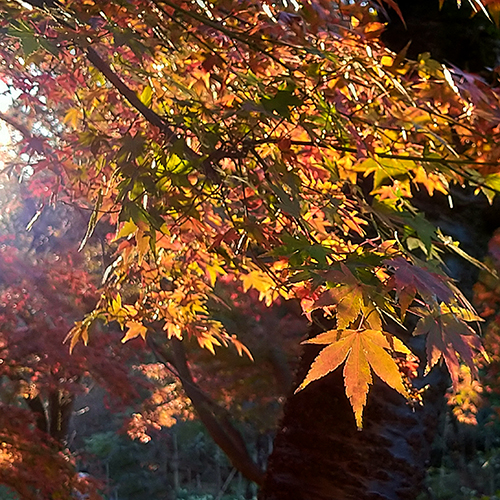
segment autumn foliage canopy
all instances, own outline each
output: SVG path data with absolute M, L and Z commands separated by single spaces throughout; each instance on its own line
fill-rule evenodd
M 123 331 L 122 342 L 163 330 L 165 338 L 191 338 L 213 353 L 218 346 L 233 344 L 241 355 L 252 354 L 212 316 L 212 305 L 223 302 L 219 289 L 229 284 L 243 292 L 254 289 L 266 305 L 296 298 L 308 319 L 330 318 L 335 327 L 306 342 L 324 345 L 298 390 L 342 366 L 346 391 L 360 429 L 367 396 L 374 374 L 404 396 L 415 397 L 408 365 L 415 362 L 408 337 L 426 336 L 426 370 L 443 361 L 456 385 L 461 363 L 474 375 L 482 347 L 473 325 L 480 319 L 442 269 L 443 252 L 464 253 L 456 242 L 435 228 L 413 202 L 416 197 L 444 193 L 452 206 L 455 187 L 469 186 L 491 202 L 500 188 L 500 93 L 480 79 L 432 60 L 427 53 L 412 62 L 385 49 L 377 39 L 384 27 L 371 4 L 284 0 L 272 4 L 256 0 L 181 1 L 171 0 L 24 2 L 0 1 L 0 77 L 15 98 L 12 110 L 0 117 L 14 127 L 20 154 L 6 162 L 7 171 L 22 177 L 43 210 L 57 203 L 72 205 L 87 214 L 88 227 L 80 242 L 83 249 L 98 228 L 105 228 L 114 257 L 105 272 L 95 308 L 72 328 L 66 340 L 72 350 L 79 342 L 92 343 L 92 325 L 116 322 Z M 495 18 L 497 5 L 487 5 Z

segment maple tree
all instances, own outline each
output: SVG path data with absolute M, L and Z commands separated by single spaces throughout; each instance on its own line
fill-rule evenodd
M 470 323 L 478 320 L 471 306 L 441 269 L 444 250 L 468 257 L 456 242 L 429 223 L 411 200 L 420 191 L 444 193 L 453 205 L 453 186 L 471 186 L 491 202 L 500 188 L 498 125 L 500 112 L 498 92 L 478 77 L 444 66 L 425 53 L 414 62 L 385 49 L 377 39 L 384 27 L 370 3 L 294 2 L 186 2 L 170 0 L 25 2 L 1 1 L 1 79 L 17 94 L 13 112 L 3 118 L 22 135 L 18 145 L 22 155 L 9 165 L 13 172 L 27 172 L 43 208 L 59 201 L 90 212 L 82 249 L 100 223 L 115 228 L 108 240 L 115 253 L 104 279 L 97 305 L 68 334 L 69 348 L 88 342 L 94 324 L 116 322 L 123 330 L 122 343 L 162 331 L 172 351 L 187 337 L 213 353 L 218 346 L 233 344 L 241 355 L 251 355 L 247 348 L 214 317 L 211 304 L 222 301 L 218 287 L 226 281 L 246 292 L 254 288 L 266 306 L 287 299 L 299 300 L 304 314 L 317 324 L 328 323 L 327 331 L 307 342 L 327 346 L 316 352 L 291 403 L 308 398 L 343 363 L 343 382 L 358 428 L 363 428 L 363 413 L 374 375 L 403 395 L 418 401 L 421 396 L 412 383 L 416 352 L 411 335 L 426 336 L 426 349 L 421 355 L 426 374 L 443 361 L 457 386 L 461 362 L 474 374 L 481 345 Z M 495 17 L 499 3 L 491 0 L 484 9 Z
M 78 254 L 75 248 L 67 247 L 69 233 L 74 229 L 67 225 L 68 211 L 52 209 L 44 214 L 37 231 L 27 233 L 19 229 L 26 225 L 26 213 L 20 200 L 23 185 L 15 189 L 18 180 L 2 176 L 2 191 L 10 195 L 0 200 L 2 233 L 0 255 L 0 360 L 0 391 L 2 414 L 0 483 L 8 486 L 22 498 L 70 498 L 76 492 L 87 494 L 89 498 L 101 498 L 97 493 L 97 483 L 77 473 L 74 456 L 67 450 L 75 398 L 86 392 L 91 380 L 105 388 L 115 402 L 129 403 L 138 398 L 136 381 L 128 369 L 128 359 L 133 358 L 134 351 L 113 348 L 110 339 L 120 340 L 116 332 L 96 329 L 90 346 L 84 351 L 80 349 L 71 355 L 63 341 L 74 321 L 93 308 L 97 295 L 95 279 L 86 263 L 89 258 L 95 258 L 96 250 L 89 248 L 85 254 Z M 24 192 L 23 203 L 30 201 Z

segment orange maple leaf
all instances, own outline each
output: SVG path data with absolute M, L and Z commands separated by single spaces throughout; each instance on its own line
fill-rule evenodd
M 369 387 L 373 383 L 372 371 L 392 388 L 406 396 L 407 391 L 403 383 L 402 377 L 395 360 L 386 350 L 410 354 L 409 350 L 400 340 L 388 333 L 380 330 L 331 330 L 305 342 L 313 344 L 330 344 L 317 355 L 306 377 L 299 387 L 296 392 L 303 389 L 313 381 L 321 378 L 334 370 L 345 361 L 343 373 L 347 395 L 354 411 L 357 427 L 362 429 L 362 415 Z
M 125 335 L 120 342 L 124 343 L 139 336 L 140 335 L 145 341 L 147 329 L 143 324 L 136 321 L 128 321 L 126 324 L 128 330 Z

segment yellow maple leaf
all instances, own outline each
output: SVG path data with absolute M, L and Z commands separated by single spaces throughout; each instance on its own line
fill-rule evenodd
M 64 123 L 69 125 L 74 129 L 76 129 L 79 122 L 81 118 L 81 112 L 79 109 L 75 108 L 70 108 L 65 115 L 63 119 Z
M 125 324 L 128 329 L 125 335 L 120 342 L 124 343 L 139 336 L 139 335 L 145 340 L 146 338 L 147 328 L 141 323 L 134 321 L 129 321 Z
M 135 223 L 130 219 L 123 224 L 118 233 L 113 241 L 115 241 L 121 238 L 125 238 L 132 234 L 136 234 L 135 233 L 138 229 Z
M 221 346 L 221 343 L 212 335 L 208 333 L 197 336 L 197 340 L 200 347 L 208 349 L 213 355 L 215 355 L 215 351 L 214 346 Z
M 173 337 L 175 337 L 182 341 L 182 334 L 180 326 L 176 324 L 169 322 L 167 322 L 163 328 L 167 333 L 168 338 L 170 339 Z
M 115 298 L 112 299 L 111 304 L 111 312 L 116 315 L 120 312 L 122 308 L 122 304 L 121 295 L 117 293 Z

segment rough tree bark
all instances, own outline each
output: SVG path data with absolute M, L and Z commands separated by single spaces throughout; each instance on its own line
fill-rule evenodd
M 74 396 L 66 391 L 55 389 L 50 392 L 46 398 L 39 395 L 32 399 L 28 399 L 25 401 L 35 416 L 37 429 L 49 435 L 62 448 L 66 447 L 68 436 L 68 431 L 73 410 Z

